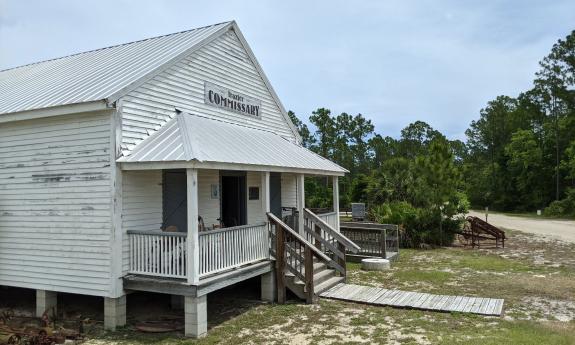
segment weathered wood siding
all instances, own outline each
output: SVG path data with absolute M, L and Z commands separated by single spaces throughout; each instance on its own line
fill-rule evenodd
M 8 123 L 0 125 L 0 285 L 11 286 L 105 296 L 109 295 L 110 287 L 111 226 L 112 216 L 110 145 L 111 139 L 110 112 L 72 115 Z
M 159 128 L 175 114 L 175 108 L 188 112 L 258 128 L 271 130 L 287 138 L 294 140 L 294 135 L 256 68 L 233 31 L 229 31 L 205 46 L 127 95 L 122 100 L 122 146 L 124 151 L 129 151 L 138 143 Z M 204 104 L 204 81 L 207 81 L 231 89 L 262 101 L 261 120 Z
M 262 205 L 262 191 L 261 187 L 262 173 L 258 172 L 247 172 L 246 180 L 247 184 L 247 214 L 248 224 L 254 224 L 263 222 L 267 220 Z M 256 200 L 249 200 L 249 187 L 255 187 L 259 188 L 259 198 Z
M 282 173 L 281 178 L 281 193 L 282 207 L 297 207 L 297 179 L 295 174 L 286 173 Z
M 146 231 L 160 230 L 162 223 L 162 170 L 150 170 L 148 171 L 124 171 L 122 179 L 123 197 L 123 202 L 122 229 L 124 233 L 123 239 L 122 256 L 122 271 L 125 275 L 129 268 L 129 246 L 128 237 L 126 233 L 127 230 L 148 230 Z
M 200 169 L 198 172 L 198 213 L 203 219 L 206 227 L 211 227 L 215 224 L 219 224 L 218 218 L 220 218 L 220 198 L 212 199 L 211 194 L 211 185 L 219 185 L 219 170 L 206 170 Z

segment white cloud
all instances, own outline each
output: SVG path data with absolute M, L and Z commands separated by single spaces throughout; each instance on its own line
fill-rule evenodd
M 401 128 L 415 120 L 423 120 L 454 138 L 461 138 L 470 121 L 478 116 L 480 108 L 499 94 L 515 95 L 529 87 L 539 60 L 547 54 L 553 43 L 575 29 L 575 3 L 571 1 L 440 1 L 294 1 L 272 2 L 262 0 L 246 2 L 228 1 L 81 1 L 0 1 L 0 68 L 4 68 L 228 20 L 236 19 L 287 108 L 304 117 L 320 106 L 331 108 L 333 112 L 362 113 L 376 123 L 378 131 L 385 135 L 397 136 Z

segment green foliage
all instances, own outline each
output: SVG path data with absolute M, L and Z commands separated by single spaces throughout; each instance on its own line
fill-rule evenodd
M 575 217 L 575 188 L 570 188 L 572 189 L 567 190 L 566 195 L 564 199 L 552 202 L 549 206 L 544 209 L 544 214 L 547 216 L 566 216 Z
M 479 119 L 472 122 L 466 133 L 468 139 L 466 149 L 462 150 L 463 173 L 467 182 L 466 189 L 472 205 L 479 207 L 488 206 L 493 209 L 504 211 L 532 211 L 540 209 L 554 201 L 548 212 L 554 213 L 569 212 L 565 206 L 569 201 L 562 203 L 558 200 L 567 197 L 567 191 L 575 186 L 575 30 L 564 39 L 559 41 L 552 47 L 551 51 L 540 63 L 540 70 L 536 73 L 533 88 L 522 93 L 516 98 L 501 96 L 490 102 L 481 110 Z

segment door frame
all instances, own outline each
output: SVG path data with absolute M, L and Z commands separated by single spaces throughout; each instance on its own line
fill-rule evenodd
M 247 207 L 248 196 L 247 185 L 247 171 L 237 171 L 219 170 L 219 181 L 220 203 L 220 218 L 223 222 L 223 190 L 222 177 L 240 177 L 243 181 L 243 189 L 241 189 L 243 196 L 241 199 L 240 210 L 240 215 L 241 219 L 237 222 L 247 224 L 248 220 Z

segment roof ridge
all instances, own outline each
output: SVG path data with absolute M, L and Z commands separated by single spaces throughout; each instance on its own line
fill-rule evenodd
M 124 46 L 131 44 L 157 39 L 190 32 L 208 28 L 230 23 L 234 21 L 232 19 L 231 21 L 227 21 L 195 28 L 167 34 L 151 37 L 124 43 L 112 45 L 100 48 L 85 51 L 49 59 L 34 62 L 18 66 L 8 68 L 0 70 L 0 73 L 21 68 L 25 67 L 39 64 L 71 57 L 84 54 L 91 53 L 108 49 Z

